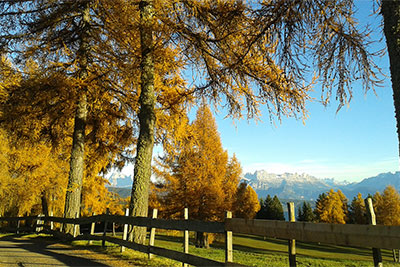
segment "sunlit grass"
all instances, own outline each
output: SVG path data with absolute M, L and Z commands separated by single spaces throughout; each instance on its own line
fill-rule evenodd
M 84 247 L 91 250 L 102 253 L 106 253 L 113 256 L 129 261 L 133 266 L 182 266 L 182 263 L 162 257 L 154 255 L 151 261 L 148 257 L 148 254 L 136 251 L 126 248 L 124 252 L 120 252 L 120 246 L 106 241 L 104 249 L 102 246 L 102 241 L 94 240 L 89 246 L 89 242 L 80 240 L 81 241 L 72 241 L 71 243 L 73 246 Z
M 298 266 L 330 266 L 334 267 L 349 266 L 359 267 L 364 266 L 373 266 L 372 252 L 370 249 L 336 246 L 321 244 L 307 244 L 298 242 L 296 246 Z M 234 235 L 233 241 L 234 247 L 234 262 L 251 266 L 288 266 L 288 241 L 284 240 L 269 238 L 264 239 L 263 237 L 244 235 Z M 223 239 L 220 237 L 211 245 L 211 249 L 205 249 L 197 248 L 191 245 L 188 253 L 211 259 L 224 262 L 224 243 L 219 240 Z M 182 242 L 183 240 L 181 236 L 170 236 L 163 234 L 156 235 L 155 245 L 166 248 L 182 251 Z M 392 263 L 391 252 L 387 250 L 382 250 L 383 257 L 385 266 L 400 266 L 400 264 Z M 193 245 L 194 239 L 190 239 Z
M 297 260 L 298 266 L 319 266 L 336 267 L 347 266 L 352 267 L 373 266 L 372 249 L 363 248 L 345 247 L 322 244 L 313 244 L 297 242 L 296 244 Z M 234 235 L 233 241 L 234 247 L 234 262 L 251 266 L 288 266 L 287 241 L 284 240 L 245 235 Z M 119 245 L 107 242 L 104 248 L 101 245 L 101 241 L 92 241 L 90 245 L 88 241 L 72 241 L 71 245 L 81 247 L 102 253 L 104 253 L 127 260 L 134 266 L 180 266 L 183 265 L 179 262 L 154 255 L 150 261 L 147 254 L 127 249 L 121 253 Z M 223 236 L 217 236 L 210 249 L 198 248 L 194 247 L 194 233 L 191 233 L 189 253 L 195 255 L 218 261 L 223 262 L 225 257 Z M 156 236 L 155 245 L 156 246 L 178 251 L 183 251 L 183 236 L 180 232 L 159 231 Z M 393 263 L 391 251 L 387 250 L 382 250 L 382 254 L 384 262 L 384 266 L 393 266 L 400 267 L 399 263 Z M 25 238 L 49 237 L 47 235 L 42 235 L 31 234 L 22 236 Z M 0 234 L 0 238 L 10 235 L 11 234 Z M 120 237 L 119 233 L 116 237 Z

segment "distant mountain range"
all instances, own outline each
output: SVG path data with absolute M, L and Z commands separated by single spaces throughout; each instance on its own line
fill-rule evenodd
M 253 173 L 246 173 L 243 180 L 244 180 L 255 189 L 259 197 L 264 197 L 269 194 L 272 195 L 276 195 L 280 198 L 289 199 L 296 199 L 315 200 L 319 194 L 326 192 L 332 189 L 336 190 L 340 189 L 350 200 L 360 192 L 363 196 L 367 196 L 369 194 L 373 194 L 377 191 L 382 192 L 386 186 L 391 185 L 395 187 L 398 191 L 400 188 L 400 172 L 392 173 L 382 173 L 377 176 L 368 178 L 356 183 L 337 182 L 332 179 L 321 179 L 305 174 L 290 173 L 278 174 L 274 174 L 263 171 L 257 171 Z
M 386 186 L 391 185 L 395 187 L 399 192 L 400 188 L 400 172 L 390 173 L 383 173 L 373 177 L 367 178 L 359 182 L 353 183 L 337 182 L 333 179 L 321 179 L 305 174 L 290 173 L 278 174 L 274 174 L 262 170 L 252 173 L 246 173 L 241 180 L 248 183 L 257 193 L 259 197 L 265 198 L 268 194 L 272 195 L 276 195 L 281 199 L 294 199 L 315 200 L 319 194 L 326 192 L 332 189 L 336 190 L 340 189 L 347 197 L 350 200 L 360 192 L 364 197 L 369 194 L 373 194 L 377 191 L 382 192 Z M 125 197 L 130 194 L 130 189 L 132 185 L 132 180 L 131 176 L 125 176 L 118 173 L 114 173 L 108 178 L 110 182 L 110 190 L 116 191 Z M 116 189 L 111 188 L 126 188 L 126 190 Z

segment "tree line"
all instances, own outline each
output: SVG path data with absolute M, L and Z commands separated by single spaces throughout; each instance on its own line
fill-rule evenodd
M 386 225 L 400 225 L 400 193 L 392 186 L 387 186 L 383 192 L 377 192 L 373 195 L 363 196 L 360 192 L 350 202 L 340 190 L 335 191 L 332 189 L 326 193 L 321 193 L 316 201 L 314 209 L 309 201 L 303 201 L 297 210 L 296 221 L 329 223 L 346 224 L 368 224 L 367 213 L 365 205 L 365 198 L 370 197 L 372 198 L 374 209 L 376 216 L 377 224 Z M 260 198 L 261 209 L 257 213 L 256 218 L 261 219 L 285 220 L 282 205 L 277 196 L 272 197 L 268 195 L 265 200 Z

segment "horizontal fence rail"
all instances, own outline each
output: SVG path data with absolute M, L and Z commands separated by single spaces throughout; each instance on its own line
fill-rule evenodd
M 344 224 L 313 223 L 307 222 L 291 222 L 267 220 L 253 220 L 235 219 L 227 219 L 225 225 L 225 229 L 232 232 L 237 233 L 255 235 L 285 239 L 293 239 L 304 242 L 322 243 L 336 245 L 364 247 L 370 247 L 392 249 L 396 249 L 400 248 L 400 226 L 366 225 Z
M 206 222 L 194 220 L 175 220 L 155 219 L 144 217 L 134 217 L 115 215 L 95 215 L 95 216 L 75 218 L 66 218 L 47 216 L 40 217 L 40 220 L 47 221 L 51 221 L 60 223 L 77 224 L 87 224 L 95 222 L 112 222 L 120 224 L 127 224 L 145 227 L 169 230 L 179 230 L 183 231 L 186 230 L 199 232 L 216 233 L 224 233 L 225 229 L 223 222 Z M 39 218 L 36 216 L 28 216 L 24 217 L 0 217 L 0 221 L 35 220 Z
M 172 259 L 177 261 L 184 262 L 197 266 L 225 266 L 225 264 L 220 262 L 208 259 L 203 258 L 198 256 L 187 254 L 178 251 L 162 248 L 160 247 L 143 245 L 120 239 L 112 237 L 106 236 L 106 237 L 91 235 L 81 235 L 74 239 L 77 240 L 101 240 L 105 239 L 108 242 L 113 243 L 141 252 L 146 253 L 150 253 Z
M 396 249 L 400 248 L 400 226 L 368 225 L 342 224 L 317 223 L 303 222 L 292 222 L 269 220 L 249 220 L 237 218 L 228 219 L 224 222 L 205 222 L 194 220 L 174 220 L 154 219 L 143 217 L 133 217 L 113 215 L 96 215 L 96 216 L 76 218 L 77 219 L 48 216 L 40 217 L 41 221 L 75 224 L 87 224 L 95 222 L 112 222 L 120 224 L 127 224 L 152 228 L 170 230 L 191 231 L 213 233 L 223 233 L 230 230 L 234 233 L 246 234 L 286 239 L 294 239 L 304 242 L 316 242 L 335 245 Z M 26 216 L 24 217 L 0 217 L 0 221 L 11 221 L 34 220 L 39 218 L 36 216 Z
M 26 227 L 23 229 L 34 229 L 39 226 L 46 226 L 44 222 L 53 222 L 65 224 L 72 224 L 76 225 L 96 223 L 102 223 L 102 222 L 133 225 L 151 228 L 170 230 L 191 231 L 213 233 L 224 233 L 225 229 L 223 222 L 205 222 L 194 220 L 175 220 L 155 219 L 144 217 L 134 217 L 114 215 L 108 215 L 104 214 L 87 217 L 73 218 L 66 218 L 50 216 L 44 216 L 6 217 L 0 217 L 0 221 L 15 222 L 27 220 L 38 220 L 42 221 L 31 228 Z M 98 240 L 110 242 L 125 247 L 133 249 L 140 252 L 149 253 L 168 258 L 174 260 L 197 266 L 245 266 L 235 263 L 225 262 L 225 263 L 177 251 L 154 246 L 143 245 L 113 237 L 87 234 L 79 235 L 75 237 L 53 230 L 46 228 L 43 232 L 49 233 L 62 238 L 67 238 L 77 240 Z M 7 230 L 11 229 L 9 226 Z

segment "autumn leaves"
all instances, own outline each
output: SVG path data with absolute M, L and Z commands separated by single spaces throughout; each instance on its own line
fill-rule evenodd
M 310 219 L 313 221 L 331 223 L 337 223 L 342 224 L 347 223 L 364 224 L 368 223 L 367 219 L 365 203 L 364 199 L 360 193 L 358 193 L 349 204 L 345 195 L 339 190 L 335 192 L 332 188 L 329 192 L 321 194 L 317 200 L 314 212 L 317 217 Z M 372 196 L 374 210 L 376 215 L 378 224 L 389 225 L 400 225 L 400 196 L 396 189 L 392 186 L 387 186 L 382 193 L 377 192 Z
M 159 183 L 153 188 L 149 207 L 159 209 L 161 216 L 178 219 L 183 218 L 184 209 L 188 208 L 189 218 L 204 221 L 222 221 L 225 217 L 225 211 L 232 211 L 235 217 L 248 218 L 253 218 L 260 208 L 257 195 L 251 187 L 244 183 L 240 183 L 242 169 L 235 155 L 229 158 L 227 151 L 223 149 L 215 121 L 209 107 L 203 103 L 197 111 L 196 119 L 191 123 L 186 123 L 186 130 L 181 137 L 181 141 L 174 144 L 159 161 L 155 169 L 155 173 Z M 203 235 L 198 233 L 199 238 Z

